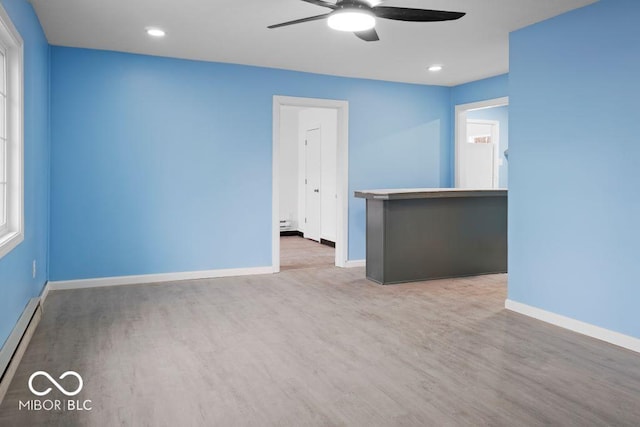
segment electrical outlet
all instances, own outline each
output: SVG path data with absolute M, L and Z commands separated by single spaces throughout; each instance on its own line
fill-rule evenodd
M 36 260 L 33 260 L 32 265 L 32 276 L 35 280 L 36 276 L 37 270 Z

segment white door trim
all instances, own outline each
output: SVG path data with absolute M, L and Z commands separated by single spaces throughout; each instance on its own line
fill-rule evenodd
M 280 261 L 279 192 L 280 116 L 281 107 L 286 106 L 314 108 L 329 108 L 337 110 L 337 160 L 336 165 L 337 175 L 336 179 L 337 193 L 337 211 L 335 259 L 335 265 L 339 267 L 345 267 L 347 263 L 348 251 L 348 121 L 348 101 L 282 96 L 274 95 L 273 100 L 273 126 L 272 175 L 272 264 L 273 272 L 280 272 Z
M 509 104 L 509 97 L 502 97 L 478 102 L 456 105 L 455 108 L 455 162 L 454 166 L 455 176 L 455 187 L 460 188 L 460 163 L 461 159 L 460 155 L 461 145 L 466 137 L 466 122 L 467 112 L 470 110 L 504 106 Z

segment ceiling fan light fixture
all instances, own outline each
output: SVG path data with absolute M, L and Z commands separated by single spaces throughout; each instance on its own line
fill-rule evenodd
M 352 9 L 339 9 L 330 14 L 328 18 L 328 26 L 332 29 L 340 31 L 357 32 L 369 30 L 375 27 L 376 22 L 374 14 L 371 11 L 359 9 L 354 10 Z

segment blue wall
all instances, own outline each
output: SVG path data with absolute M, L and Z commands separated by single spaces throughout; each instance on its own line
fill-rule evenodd
M 640 97 L 639 15 L 640 3 L 636 0 L 602 0 L 597 3 L 513 33 L 510 40 L 510 132 L 509 291 L 510 299 L 625 334 L 640 338 L 640 261 L 640 198 L 639 137 L 640 109 L 637 104 Z
M 279 95 L 349 100 L 349 190 L 381 187 L 439 187 L 451 173 L 447 166 L 441 167 L 441 156 L 450 149 L 450 89 L 335 77 L 253 67 L 181 60 L 93 50 L 52 47 L 52 84 L 51 281 L 168 272 L 263 266 L 271 265 L 271 204 L 272 96 Z M 364 259 L 364 201 L 349 198 L 349 259 Z
M 2 4 L 24 40 L 24 178 L 25 240 L 16 248 L 0 260 L 0 346 L 4 343 L 30 298 L 38 296 L 47 278 L 47 271 L 49 184 L 49 123 L 48 119 L 49 103 L 48 89 L 49 47 L 37 18 L 30 4 L 23 0 L 3 0 Z M 32 278 L 32 260 L 37 260 L 38 269 L 37 278 Z
M 509 106 L 502 106 L 469 111 L 467 114 L 467 119 L 491 120 L 498 121 L 499 125 L 499 152 L 503 163 L 499 167 L 499 188 L 508 188 L 508 161 L 504 155 L 504 151 L 509 147 Z
M 509 96 L 509 74 L 505 74 L 493 77 L 456 86 L 451 89 L 451 101 L 453 108 L 457 105 L 482 101 Z

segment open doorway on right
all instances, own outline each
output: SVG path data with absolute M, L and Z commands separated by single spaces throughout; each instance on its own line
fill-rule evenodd
M 508 119 L 509 115 L 508 98 L 498 99 L 456 106 L 456 188 L 492 189 L 508 187 Z

